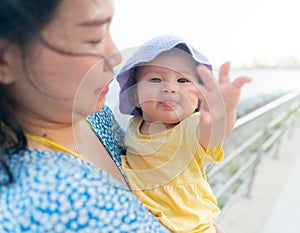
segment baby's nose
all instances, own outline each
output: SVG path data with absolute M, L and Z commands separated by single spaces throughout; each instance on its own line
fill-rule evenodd
M 165 93 L 176 93 L 177 91 L 175 86 L 174 88 L 174 85 L 166 83 L 165 83 L 162 89 L 162 92 Z

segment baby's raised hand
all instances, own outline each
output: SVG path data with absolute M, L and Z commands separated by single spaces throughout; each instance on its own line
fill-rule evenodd
M 251 82 L 251 78 L 245 76 L 241 76 L 237 78 L 231 83 L 229 75 L 230 67 L 230 62 L 226 62 L 220 67 L 219 76 L 219 80 L 215 79 L 211 71 L 204 66 L 201 65 L 196 69 L 204 85 L 196 84 L 196 88 L 191 90 L 192 92 L 196 94 L 201 102 L 200 107 L 200 113 L 201 117 L 200 122 L 207 125 L 211 123 L 222 118 L 226 118 L 227 114 L 236 114 L 236 110 L 240 97 L 241 89 L 245 83 Z

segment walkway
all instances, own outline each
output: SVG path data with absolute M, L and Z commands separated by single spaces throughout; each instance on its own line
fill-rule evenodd
M 278 156 L 267 161 L 263 165 L 259 167 L 252 189 L 250 197 L 241 197 L 219 222 L 219 225 L 228 233 L 300 233 L 300 152 L 299 148 L 300 144 L 300 124 L 298 119 L 298 123 L 291 132 L 284 136 Z

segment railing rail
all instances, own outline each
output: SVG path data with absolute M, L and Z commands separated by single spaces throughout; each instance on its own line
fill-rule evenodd
M 275 100 L 256 110 L 252 112 L 237 120 L 236 124 L 235 125 L 235 129 L 239 128 L 240 127 L 266 113 L 269 112 L 283 104 L 284 104 L 294 99 L 299 97 L 300 93 L 300 90 L 296 90 Z
M 269 158 L 277 155 L 281 140 L 284 134 L 293 127 L 300 114 L 300 90 L 296 90 L 275 100 L 237 120 L 236 126 L 230 136 L 224 141 L 225 158 L 223 162 L 207 169 L 207 175 L 209 183 L 211 184 L 220 207 L 222 210 L 219 220 L 226 212 L 239 197 L 244 194 L 250 195 L 252 186 L 257 168 L 260 165 Z

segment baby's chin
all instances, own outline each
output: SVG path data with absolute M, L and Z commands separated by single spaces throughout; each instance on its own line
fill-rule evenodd
M 166 120 L 165 118 L 163 123 L 166 124 L 178 124 L 182 121 L 189 117 L 189 116 L 193 114 L 194 113 L 186 114 L 182 115 L 174 113 L 174 116 L 167 119 Z
M 167 129 L 171 128 L 175 126 L 181 122 L 181 119 L 180 121 L 177 117 L 177 119 L 170 120 L 162 122 L 162 124 L 164 124 Z

